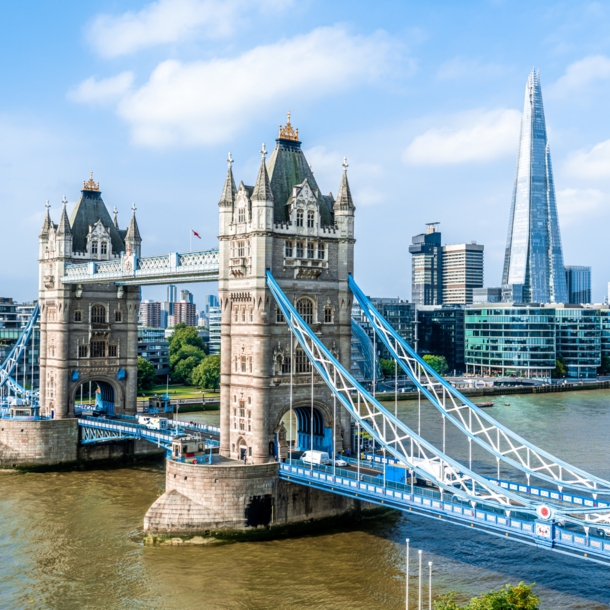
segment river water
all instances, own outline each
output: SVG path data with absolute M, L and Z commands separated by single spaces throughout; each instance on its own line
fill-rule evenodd
M 418 548 L 423 551 L 424 566 L 433 561 L 433 595 L 456 589 L 462 600 L 506 583 L 536 582 L 543 609 L 610 609 L 610 568 L 526 546 L 430 519 L 400 513 L 351 531 L 334 531 L 318 535 L 278 541 L 234 544 L 216 547 L 146 547 L 141 544 L 141 524 L 146 510 L 164 489 L 163 464 L 140 467 L 59 473 L 27 474 L 8 472 L 0 474 L 0 608 L 119 609 L 316 609 L 325 608 L 359 610 L 404 608 L 404 539 L 411 538 L 412 558 Z M 488 412 L 511 428 L 551 452 L 604 478 L 610 478 L 608 443 L 610 427 L 610 391 L 589 391 L 531 396 L 493 397 L 497 405 Z M 421 406 L 421 433 L 439 441 L 438 419 L 430 407 Z M 417 401 L 398 404 L 398 413 L 414 428 L 418 427 Z M 184 415 L 189 419 L 218 424 L 219 412 Z M 459 438 L 447 430 L 448 443 Z M 415 594 L 416 580 L 411 578 L 411 591 Z

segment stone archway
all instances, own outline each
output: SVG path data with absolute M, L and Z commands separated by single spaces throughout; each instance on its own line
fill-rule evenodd
M 292 407 L 292 422 L 289 408 L 284 409 L 279 418 L 276 430 L 283 425 L 285 430 L 287 446 L 291 446 L 294 451 L 305 451 L 311 448 L 313 442 L 313 450 L 327 451 L 330 455 L 333 451 L 333 417 L 326 404 L 318 401 L 314 401 L 313 412 L 311 403 L 305 404 L 301 401 Z M 337 413 L 337 427 L 335 431 L 336 449 L 341 450 L 343 446 L 342 435 L 339 413 Z M 278 453 L 279 446 L 275 452 Z M 278 442 L 276 437 L 275 442 Z
M 114 415 L 117 410 L 122 410 L 123 400 L 123 394 L 121 386 L 114 380 L 110 378 L 102 376 L 92 376 L 92 377 L 81 379 L 73 383 L 70 399 L 69 412 L 71 416 L 76 415 L 75 406 L 83 404 L 88 407 L 95 407 L 96 411 L 110 415 Z

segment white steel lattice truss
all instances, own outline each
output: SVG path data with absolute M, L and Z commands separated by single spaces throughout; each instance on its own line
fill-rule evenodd
M 502 425 L 471 402 L 432 369 L 395 331 L 376 309 L 350 276 L 349 287 L 373 328 L 395 359 L 425 397 L 468 438 L 469 443 L 475 442 L 498 460 L 510 465 L 525 474 L 529 483 L 533 476 L 555 486 L 560 492 L 567 489 L 588 493 L 595 499 L 599 496 L 610 495 L 610 482 L 590 474 L 559 459 L 529 442 Z M 598 522 L 610 522 L 609 515 L 598 508 L 572 509 L 567 512 L 572 515 L 584 516 L 587 521 Z M 566 520 L 573 521 L 560 509 Z M 583 523 L 579 517 L 578 523 Z
M 33 330 L 39 314 L 39 306 L 37 303 L 28 321 L 19 338 L 6 359 L 0 368 L 0 387 L 7 386 L 12 393 L 20 395 L 24 397 L 36 396 L 38 392 L 31 392 L 22 387 L 12 376 L 17 365 L 20 359 L 24 354 L 28 343 L 31 338 Z
M 139 258 L 132 254 L 123 254 L 120 260 L 99 262 L 92 261 L 87 263 L 70 264 L 66 265 L 65 274 L 61 279 L 62 283 L 69 284 L 84 284 L 110 281 L 117 284 L 130 285 L 148 285 L 155 284 L 189 282 L 214 281 L 218 279 L 219 260 L 218 255 L 218 249 L 184 253 L 172 253 L 164 255 Z
M 533 514 L 538 503 L 505 489 L 472 471 L 440 451 L 430 443 L 419 436 L 388 411 L 358 383 L 321 342 L 302 319 L 268 270 L 267 283 L 291 330 L 321 377 L 351 415 L 386 451 L 420 478 L 429 480 L 441 490 L 470 503 L 474 506 L 479 503 L 507 510 L 513 510 Z M 435 465 L 440 477 L 434 477 L 429 470 L 422 468 L 422 459 L 429 465 Z

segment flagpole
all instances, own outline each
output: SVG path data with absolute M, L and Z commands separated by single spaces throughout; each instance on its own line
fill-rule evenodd
M 189 247 L 189 251 L 192 252 L 192 230 L 189 230 L 190 243 Z

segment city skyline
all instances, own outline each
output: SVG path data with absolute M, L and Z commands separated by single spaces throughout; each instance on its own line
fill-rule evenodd
M 39 1 L 34 11 L 20 5 L 0 6 L 0 18 L 13 26 L 0 43 L 5 56 L 21 58 L 1 66 L 5 95 L 0 106 L 0 132 L 5 146 L 0 165 L 0 196 L 5 203 L 4 221 L 15 229 L 0 242 L 0 255 L 13 263 L 2 272 L 3 292 L 22 301 L 35 297 L 36 242 L 47 198 L 57 220 L 65 193 L 71 210 L 79 195 L 79 187 L 92 169 L 110 209 L 117 205 L 119 226 L 126 227 L 135 200 L 146 254 L 188 250 L 192 228 L 202 236 L 194 248 L 215 246 L 217 227 L 211 220 L 224 181 L 226 152 L 232 150 L 236 173 L 255 181 L 261 140 L 270 148 L 288 108 L 307 145 L 305 152 L 323 192 L 337 192 L 336 174 L 347 155 L 354 201 L 358 209 L 356 271 L 374 294 L 398 294 L 410 299 L 410 276 L 381 261 L 409 259 L 403 234 L 412 235 L 428 220 L 442 220 L 446 244 L 475 240 L 486 247 L 486 285 L 497 285 L 502 270 L 522 104 L 523 81 L 534 63 L 544 78 L 547 123 L 553 146 L 558 207 L 566 263 L 593 266 L 592 300 L 601 301 L 605 295 L 610 266 L 598 253 L 608 215 L 610 119 L 606 118 L 605 101 L 610 85 L 610 48 L 605 36 L 610 19 L 607 7 L 593 3 L 520 5 L 519 11 L 503 2 L 459 7 L 442 2 L 443 18 L 440 22 L 430 8 L 414 3 L 385 3 L 374 9 L 357 4 L 268 0 L 242 14 L 238 1 L 220 2 L 187 0 L 174 4 L 173 20 L 164 19 L 169 2 L 127 2 L 113 9 L 104 3 L 68 3 L 61 16 Z M 219 96 L 206 96 L 207 87 L 224 92 Z M 191 97 L 179 93 L 191 82 Z M 163 298 L 145 290 L 144 298 Z M 294 89 L 311 92 L 295 98 Z M 477 37 L 466 35 L 476 25 Z M 257 95 L 243 95 L 243 86 Z

